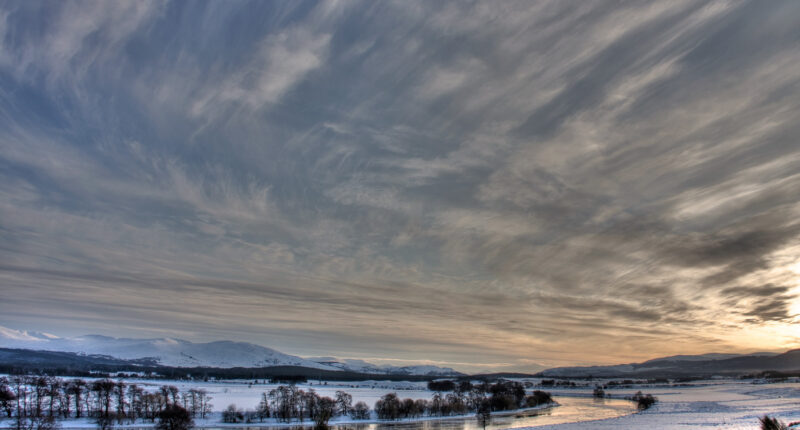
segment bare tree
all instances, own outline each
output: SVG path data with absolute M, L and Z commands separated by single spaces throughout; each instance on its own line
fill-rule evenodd
M 137 417 L 142 417 L 144 412 L 142 397 L 144 393 L 144 390 L 135 384 L 128 385 L 128 391 L 130 419 L 132 423 L 134 422 Z
M 351 418 L 358 420 L 364 420 L 369 418 L 370 412 L 369 408 L 365 402 L 359 401 L 354 406 L 351 412 Z
M 196 392 L 198 400 L 199 410 L 200 417 L 204 419 L 208 413 L 210 413 L 213 406 L 210 402 L 212 399 L 212 397 L 208 396 L 206 389 L 197 389 Z
M 476 417 L 480 425 L 485 429 L 487 425 L 491 420 L 491 406 L 490 402 L 485 398 L 478 407 Z
M 328 422 L 335 412 L 337 405 L 336 401 L 328 397 L 322 397 L 318 400 L 316 413 L 311 417 L 314 420 L 316 429 L 328 429 Z
M 268 418 L 270 415 L 270 403 L 269 398 L 267 393 L 262 393 L 262 397 L 256 411 L 257 416 L 262 423 L 264 418 Z
M 336 397 L 337 411 L 339 415 L 349 415 L 352 408 L 352 396 L 344 391 L 336 391 Z
M 9 385 L 9 380 L 5 377 L 0 377 L 0 408 L 6 413 L 7 418 L 11 418 L 14 408 L 14 401 L 16 400 L 16 396 Z
M 96 402 L 96 413 L 103 418 L 108 419 L 110 416 L 110 410 L 112 402 L 112 399 L 116 385 L 116 383 L 109 379 L 103 379 L 92 382 L 91 391 L 94 394 Z
M 230 404 L 227 409 L 222 412 L 222 421 L 225 423 L 234 423 L 243 422 L 244 418 L 243 412 L 239 409 L 233 404 Z
M 66 391 L 70 393 L 74 401 L 75 407 L 76 418 L 82 418 L 82 409 L 84 393 L 87 385 L 85 381 L 81 379 L 76 379 L 69 382 Z
M 380 398 L 376 403 L 374 408 L 377 414 L 379 419 L 387 419 L 394 420 L 398 418 L 400 414 L 401 403 L 396 393 L 389 393 Z
M 169 385 L 164 385 L 159 388 L 159 390 L 165 401 L 165 406 L 171 402 L 173 404 L 178 404 L 179 389 L 177 387 Z
M 126 411 L 125 409 L 127 405 L 126 398 L 126 385 L 123 380 L 118 380 L 115 384 L 113 388 L 113 394 L 114 394 L 117 406 L 117 410 L 116 413 L 118 422 L 122 421 L 126 415 Z

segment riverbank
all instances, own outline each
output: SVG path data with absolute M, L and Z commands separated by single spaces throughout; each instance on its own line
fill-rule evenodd
M 295 420 L 289 422 L 279 421 L 273 418 L 268 418 L 260 422 L 222 423 L 222 412 L 214 412 L 204 419 L 196 419 L 194 427 L 202 429 L 223 428 L 289 428 L 314 427 L 314 422 L 310 420 L 301 421 Z M 384 420 L 373 418 L 358 421 L 348 417 L 337 417 L 330 420 L 328 424 L 331 427 L 350 425 L 410 424 L 437 421 L 459 421 L 476 420 L 476 413 L 442 416 L 426 416 L 393 420 Z M 514 416 L 531 414 L 560 406 L 558 402 L 554 402 L 534 407 L 505 411 L 492 412 L 492 418 L 514 417 Z M 68 429 L 96 429 L 98 424 L 92 419 L 83 418 L 58 421 L 61 428 Z M 113 428 L 124 429 L 145 429 L 154 428 L 156 424 L 146 421 L 139 421 L 132 423 L 114 424 Z M 15 428 L 13 420 L 0 420 L 0 430 Z
M 639 386 L 610 390 L 615 397 L 631 396 L 637 391 L 644 391 L 658 397 L 658 403 L 646 410 L 640 412 L 607 419 L 588 421 L 568 421 L 536 423 L 524 427 L 529 428 L 555 430 L 636 430 L 648 428 L 663 430 L 754 430 L 759 428 L 759 417 L 770 415 L 786 423 L 800 420 L 800 383 L 789 382 L 762 384 L 752 380 L 730 380 L 696 381 L 682 385 Z M 580 395 L 589 396 L 592 388 L 569 389 L 555 388 L 551 392 L 555 398 Z

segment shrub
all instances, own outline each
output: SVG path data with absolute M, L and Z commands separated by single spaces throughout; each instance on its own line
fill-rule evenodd
M 766 415 L 759 419 L 761 426 L 761 430 L 786 430 L 794 428 L 800 428 L 800 421 L 792 422 L 787 425 L 782 422 L 776 418 L 772 418 Z
M 238 423 L 244 421 L 244 415 L 242 411 L 238 409 L 234 404 L 230 404 L 226 410 L 222 412 L 222 421 L 225 423 Z
M 456 385 L 454 381 L 448 380 L 441 381 L 432 381 L 428 382 L 427 386 L 430 391 L 452 391 L 456 389 Z
M 166 406 L 158 415 L 158 422 L 156 426 L 157 430 L 187 430 L 193 428 L 194 424 L 190 412 L 181 406 L 173 403 Z
M 550 394 L 546 392 L 538 390 L 535 390 L 531 395 L 526 397 L 526 406 L 531 407 L 539 406 L 539 405 L 552 403 L 552 398 Z
M 370 412 L 369 408 L 366 403 L 360 401 L 355 404 L 351 410 L 351 418 L 358 420 L 364 420 L 369 418 Z
M 649 394 L 644 395 L 640 390 L 630 399 L 638 403 L 637 404 L 638 408 L 643 410 L 647 409 L 657 402 L 657 398 Z
M 787 429 L 787 426 L 776 418 L 773 418 L 765 415 L 765 416 L 759 419 L 761 426 L 761 430 L 783 430 Z

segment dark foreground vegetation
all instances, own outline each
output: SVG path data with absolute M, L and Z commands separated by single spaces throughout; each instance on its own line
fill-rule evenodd
M 151 392 L 122 380 L 100 379 L 89 381 L 81 379 L 66 380 L 54 377 L 18 375 L 0 378 L 0 413 L 3 419 L 12 419 L 17 430 L 48 430 L 58 427 L 59 420 L 88 418 L 97 423 L 98 428 L 105 430 L 119 424 L 152 423 L 162 430 L 185 430 L 193 426 L 193 419 L 205 419 L 212 411 L 211 398 L 204 389 L 193 389 L 183 392 L 173 385 L 164 385 Z M 537 390 L 528 395 L 523 384 L 510 381 L 500 381 L 492 384 L 486 382 L 474 385 L 469 382 L 440 386 L 448 391 L 436 391 L 431 400 L 416 399 L 400 399 L 396 393 L 386 394 L 374 404 L 374 415 L 380 420 L 393 420 L 426 416 L 433 417 L 474 414 L 487 420 L 492 412 L 513 410 L 549 404 L 553 401 L 549 393 Z M 231 404 L 222 413 L 222 421 L 226 423 L 255 423 L 271 417 L 279 422 L 312 421 L 319 427 L 325 427 L 330 419 L 337 416 L 347 416 L 356 420 L 364 420 L 373 417 L 373 411 L 363 402 L 353 403 L 351 394 L 338 390 L 334 398 L 319 395 L 312 389 L 305 391 L 294 385 L 282 385 L 261 395 L 261 401 L 255 410 L 244 411 Z
M 765 416 L 759 419 L 762 430 L 786 430 L 796 428 L 800 428 L 800 422 L 794 422 L 786 424 L 776 418 L 767 416 Z
M 637 393 L 630 397 L 626 397 L 626 399 L 637 403 L 638 409 L 643 410 L 648 409 L 655 404 L 659 400 L 651 394 L 643 394 L 640 390 Z M 593 393 L 593 398 L 602 398 L 606 397 L 606 393 L 603 387 L 599 385 L 594 388 Z
M 461 383 L 448 393 L 437 391 L 431 400 L 417 399 L 402 399 L 395 393 L 386 394 L 374 404 L 374 413 L 377 418 L 383 420 L 393 420 L 424 417 L 439 417 L 472 414 L 487 416 L 494 411 L 505 411 L 538 406 L 553 403 L 549 393 L 537 390 L 528 396 L 523 385 L 517 382 L 500 381 L 494 384 L 485 383 L 474 385 L 470 383 Z M 369 419 L 372 415 L 369 406 L 362 402 L 352 403 L 352 395 L 342 391 L 336 391 L 336 398 L 321 397 L 312 390 L 305 391 L 292 385 L 278 387 L 266 393 L 262 393 L 262 399 L 256 411 L 244 411 L 231 404 L 223 413 L 223 423 L 251 423 L 269 418 L 273 418 L 281 422 L 304 421 L 313 421 L 317 427 L 324 427 L 332 417 L 347 416 L 355 420 Z M 449 389 L 449 385 L 441 387 Z
M 390 419 L 413 418 L 423 416 L 441 416 L 460 415 L 476 413 L 482 410 L 495 411 L 505 411 L 538 406 L 554 402 L 549 393 L 537 390 L 530 395 L 526 394 L 525 388 L 520 382 L 506 381 L 501 381 L 493 384 L 485 383 L 474 385 L 468 382 L 459 383 L 452 392 L 445 394 L 438 390 L 430 401 L 425 400 L 399 399 L 395 393 L 388 394 L 375 403 L 375 412 L 379 419 Z
M 644 394 L 640 391 L 639 391 L 629 399 L 637 403 L 637 407 L 641 410 L 647 409 L 657 403 L 658 399 L 650 394 Z
M 13 376 L 0 378 L 0 411 L 5 419 L 14 419 L 14 427 L 18 429 L 45 430 L 57 427 L 59 420 L 74 418 L 92 418 L 101 429 L 108 429 L 115 424 L 134 423 L 138 420 L 157 424 L 162 430 L 183 430 L 190 427 L 194 418 L 205 418 L 211 411 L 211 398 L 204 389 L 192 389 L 182 393 L 174 386 L 164 385 L 154 392 L 147 392 L 135 384 L 128 384 L 120 380 L 100 379 L 89 382 L 81 379 L 67 380 L 44 376 Z

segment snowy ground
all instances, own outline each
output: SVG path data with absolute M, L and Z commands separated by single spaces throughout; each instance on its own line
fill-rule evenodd
M 644 386 L 627 389 L 615 389 L 606 391 L 614 397 L 629 396 L 640 390 L 658 397 L 659 402 L 650 409 L 639 413 L 606 420 L 548 425 L 536 428 L 569 429 L 623 430 L 630 429 L 663 429 L 667 430 L 704 429 L 758 429 L 758 417 L 768 414 L 777 417 L 785 422 L 800 421 L 800 382 L 765 384 L 755 384 L 749 380 L 744 381 L 722 380 L 693 382 L 689 387 Z M 571 389 L 556 389 L 549 390 L 557 400 L 559 395 L 591 395 L 591 388 Z
M 128 383 L 135 383 L 149 391 L 153 391 L 158 387 L 165 384 L 177 386 L 182 393 L 194 388 L 207 390 L 215 411 L 220 411 L 233 404 L 244 410 L 255 409 L 261 399 L 261 394 L 276 388 L 281 384 L 259 383 L 254 384 L 250 381 L 186 382 L 180 381 L 134 380 L 130 379 Z M 391 392 L 396 392 L 400 398 L 429 399 L 434 394 L 426 389 L 427 382 L 385 381 L 325 382 L 310 381 L 310 383 L 297 384 L 298 388 L 305 391 L 314 390 L 318 395 L 335 398 L 335 392 L 341 390 L 353 395 L 353 404 L 359 401 L 364 401 L 371 409 L 380 397 Z
M 760 384 L 750 380 L 717 380 L 692 382 L 687 386 L 645 385 L 622 389 L 612 389 L 605 391 L 617 400 L 640 391 L 657 396 L 660 401 L 649 410 L 637 413 L 627 402 L 612 402 L 592 404 L 589 400 L 594 382 L 584 382 L 586 386 L 578 388 L 541 388 L 551 393 L 563 406 L 542 413 L 541 417 L 497 420 L 491 428 L 495 430 L 503 428 L 531 428 L 620 430 L 649 428 L 658 429 L 758 429 L 758 417 L 768 414 L 787 422 L 800 421 L 800 382 Z M 192 388 L 203 388 L 209 392 L 216 412 L 232 404 L 244 410 L 254 409 L 260 400 L 261 394 L 275 388 L 277 384 L 254 384 L 250 381 L 195 382 L 140 380 L 127 380 L 151 391 L 164 384 L 175 385 L 183 392 Z M 363 401 L 371 407 L 382 395 L 395 391 L 400 398 L 430 399 L 433 393 L 427 390 L 424 382 L 406 382 L 374 381 L 313 383 L 297 385 L 304 390 L 314 389 L 319 395 L 334 397 L 337 390 L 345 391 L 353 395 L 353 402 Z M 459 420 L 450 418 L 434 427 L 441 430 L 457 429 L 470 430 L 475 428 L 474 417 Z M 64 428 L 92 428 L 96 426 L 90 421 L 72 421 L 61 423 Z M 196 422 L 201 427 L 226 427 L 219 423 L 219 414 L 215 413 L 210 419 Z M 415 424 L 409 423 L 401 425 L 402 429 L 425 430 L 432 428 L 430 421 Z M 372 424 L 366 427 L 372 430 L 399 429 L 397 425 Z M 12 423 L 0 420 L 0 427 L 9 427 Z M 349 420 L 341 419 L 330 424 L 346 424 Z M 621 416 L 597 420 L 598 416 L 617 416 Z M 147 426 L 137 422 L 133 427 Z

